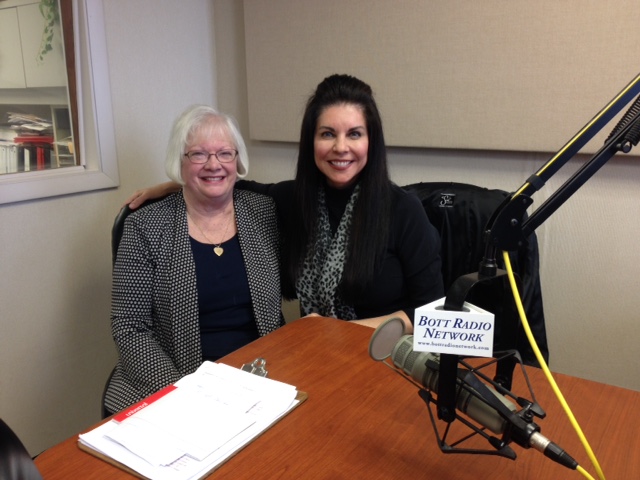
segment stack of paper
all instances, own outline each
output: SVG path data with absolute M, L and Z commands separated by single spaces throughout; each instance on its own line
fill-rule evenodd
M 42 118 L 32 114 L 8 112 L 8 122 L 12 124 L 12 128 L 36 132 L 50 131 L 52 128 L 52 121 L 47 119 Z
M 110 421 L 79 437 L 80 445 L 128 467 L 145 477 L 156 479 L 184 480 L 201 478 L 266 429 L 280 417 L 297 405 L 297 390 L 293 386 L 262 377 L 222 364 L 205 362 L 196 372 L 183 378 L 175 384 L 117 415 Z

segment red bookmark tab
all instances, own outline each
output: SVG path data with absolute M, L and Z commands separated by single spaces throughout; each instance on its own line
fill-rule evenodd
M 177 389 L 177 387 L 172 384 L 162 389 L 139 402 L 124 410 L 114 416 L 114 420 L 119 423 L 125 420 L 141 410 L 145 408 L 154 402 L 168 394 Z

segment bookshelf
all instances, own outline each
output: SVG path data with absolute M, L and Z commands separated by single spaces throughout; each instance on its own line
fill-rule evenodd
M 72 137 L 72 130 L 68 106 L 64 105 L 12 104 L 0 104 L 0 175 L 63 168 L 77 165 L 76 157 Z
M 54 137 L 54 152 L 58 168 L 77 165 L 74 146 L 73 135 L 68 106 L 51 106 Z

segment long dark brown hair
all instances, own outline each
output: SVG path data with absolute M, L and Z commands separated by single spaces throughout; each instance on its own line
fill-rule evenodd
M 308 100 L 302 121 L 294 193 L 294 218 L 288 223 L 289 229 L 285 231 L 283 260 L 284 264 L 285 295 L 293 297 L 295 283 L 301 272 L 301 268 L 315 233 L 318 214 L 318 190 L 326 181 L 325 177 L 315 164 L 314 153 L 314 140 L 319 116 L 328 107 L 345 104 L 357 106 L 363 111 L 369 143 L 366 165 L 360 173 L 357 181 L 360 186 L 360 193 L 354 209 L 347 250 L 347 257 L 339 290 L 343 300 L 349 302 L 365 290 L 382 258 L 387 244 L 390 218 L 391 182 L 389 178 L 384 137 L 381 118 L 370 86 L 353 76 L 335 74 L 324 79 L 317 87 L 315 92 Z

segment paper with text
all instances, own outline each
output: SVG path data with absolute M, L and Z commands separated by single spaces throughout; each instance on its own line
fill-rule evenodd
M 297 390 L 293 386 L 251 374 L 223 364 L 205 362 L 196 372 L 183 378 L 175 384 L 176 389 L 154 401 L 121 422 L 112 420 L 89 432 L 80 436 L 81 443 L 123 464 L 149 478 L 184 480 L 198 478 L 243 446 L 292 408 L 296 401 Z

